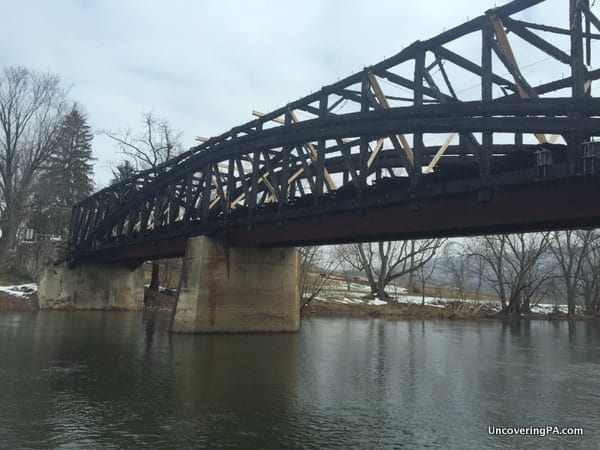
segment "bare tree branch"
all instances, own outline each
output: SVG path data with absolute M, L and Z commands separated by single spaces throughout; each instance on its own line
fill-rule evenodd
M 371 290 L 371 295 L 384 299 L 390 298 L 386 291 L 386 287 L 393 281 L 406 275 L 415 272 L 430 262 L 444 243 L 446 239 L 430 239 L 428 240 L 368 243 L 370 244 L 352 244 L 348 246 L 342 246 L 342 250 L 338 250 L 338 255 L 344 255 L 348 263 L 358 271 L 365 273 Z
M 8 250 L 15 244 L 18 230 L 28 214 L 35 180 L 42 166 L 49 158 L 56 147 L 60 125 L 66 111 L 67 103 L 66 99 L 67 91 L 61 85 L 60 79 L 57 75 L 36 73 L 22 67 L 4 69 L 0 77 L 0 227 L 2 234 L 0 241 L 0 259 L 4 259 Z

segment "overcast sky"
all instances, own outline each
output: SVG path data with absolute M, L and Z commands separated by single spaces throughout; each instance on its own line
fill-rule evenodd
M 143 112 L 151 110 L 182 132 L 184 148 L 194 146 L 194 136 L 214 136 L 250 119 L 253 108 L 267 112 L 394 54 L 414 41 L 431 37 L 506 1 L 478 0 L 376 1 L 353 0 L 253 1 L 231 0 L 206 1 L 98 0 L 14 1 L 0 0 L 0 59 L 4 67 L 18 65 L 59 74 L 71 89 L 71 97 L 82 105 L 94 130 L 137 127 Z M 95 136 L 94 151 L 97 158 L 96 179 L 101 188 L 111 179 L 109 166 L 122 158 L 106 137 Z M 527 18 L 539 22 L 549 22 L 548 14 L 566 16 L 568 0 L 548 0 L 554 7 Z

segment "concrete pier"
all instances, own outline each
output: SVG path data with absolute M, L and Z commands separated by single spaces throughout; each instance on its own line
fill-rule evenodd
M 41 309 L 61 310 L 66 309 L 91 310 L 143 310 L 144 293 L 143 283 L 143 269 L 140 267 L 134 270 L 118 265 L 83 264 L 71 269 L 63 264 L 46 266 L 39 279 L 38 293 L 39 305 Z
M 292 248 L 278 249 L 264 249 L 253 247 L 242 247 L 226 246 L 212 238 L 202 236 L 189 239 L 184 260 L 179 293 L 171 325 L 171 331 L 180 333 L 243 332 L 267 332 L 298 331 L 300 325 L 296 251 Z

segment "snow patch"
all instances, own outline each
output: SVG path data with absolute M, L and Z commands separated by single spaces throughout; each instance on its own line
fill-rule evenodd
M 347 304 L 363 304 L 364 302 L 360 300 L 356 299 L 353 299 L 344 297 L 343 299 L 338 299 L 334 300 L 338 303 Z
M 161 286 L 159 286 L 159 292 L 162 293 L 174 293 L 178 290 L 176 289 L 172 289 L 167 287 Z M 144 284 L 144 288 L 150 289 L 150 284 Z
M 12 296 L 20 298 L 25 298 L 29 296 L 38 290 L 38 285 L 35 283 L 31 283 L 27 284 L 7 286 L 0 286 L 0 291 Z
M 388 303 L 379 299 L 380 298 L 376 298 L 368 302 L 368 305 L 379 306 L 387 305 Z
M 532 313 L 541 313 L 545 314 L 554 313 L 556 312 L 556 306 L 551 304 L 540 304 L 533 306 L 530 308 Z M 557 310 L 561 313 L 567 314 L 568 310 L 566 305 L 559 305 Z

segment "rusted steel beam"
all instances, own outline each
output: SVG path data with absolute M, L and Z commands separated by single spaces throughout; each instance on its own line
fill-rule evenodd
M 491 233 L 537 231 L 600 226 L 600 204 L 588 201 L 600 191 L 600 183 L 578 182 L 570 184 L 550 184 L 498 192 L 491 203 L 479 202 L 476 192 L 425 202 L 419 212 L 412 212 L 408 204 L 403 205 L 369 209 L 366 217 L 360 219 L 355 212 L 339 213 L 323 217 L 317 225 L 311 219 L 288 220 L 286 226 L 282 228 L 267 223 L 255 226 L 252 232 L 242 229 L 234 229 L 227 234 L 227 238 L 237 245 L 288 246 L 416 238 L 468 236 Z
M 271 247 L 360 242 L 380 240 L 468 236 L 492 233 L 537 231 L 600 226 L 600 207 L 597 202 L 590 202 L 589 197 L 598 195 L 600 183 L 575 180 L 562 183 L 550 183 L 499 191 L 491 203 L 479 202 L 475 191 L 444 198 L 433 199 L 425 203 L 419 212 L 411 211 L 408 204 L 369 208 L 365 217 L 359 217 L 352 211 L 324 215 L 317 224 L 309 217 L 288 220 L 283 227 L 273 223 L 256 224 L 251 232 L 245 227 L 233 228 L 220 236 L 235 245 L 255 245 Z M 87 260 L 102 262 L 141 261 L 150 259 L 180 256 L 184 254 L 187 235 L 179 236 L 153 242 L 140 242 L 129 245 L 103 249 L 87 256 Z

